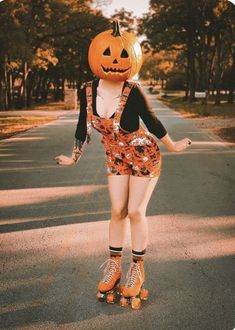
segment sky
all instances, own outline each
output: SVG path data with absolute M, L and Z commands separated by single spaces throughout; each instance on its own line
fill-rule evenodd
M 107 3 L 107 5 L 101 7 L 105 16 L 109 16 L 113 14 L 116 8 L 118 11 L 119 9 L 124 8 L 128 11 L 133 11 L 135 16 L 142 16 L 144 12 L 148 12 L 149 4 L 149 0 L 95 0 L 94 2 L 97 4 Z
M 124 7 L 127 11 L 133 11 L 135 16 L 142 16 L 143 13 L 148 12 L 149 2 L 149 0 L 94 0 L 95 4 L 102 3 L 107 3 L 107 5 L 101 7 L 105 16 L 109 16 L 108 17 L 114 13 L 115 9 L 120 9 Z M 229 0 L 229 1 L 235 5 L 235 0 Z

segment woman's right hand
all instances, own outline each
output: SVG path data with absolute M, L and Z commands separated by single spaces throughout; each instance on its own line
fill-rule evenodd
M 64 155 L 60 155 L 56 157 L 55 158 L 56 162 L 57 160 L 57 164 L 66 166 L 70 166 L 75 164 L 75 162 L 73 158 L 72 157 L 68 157 Z

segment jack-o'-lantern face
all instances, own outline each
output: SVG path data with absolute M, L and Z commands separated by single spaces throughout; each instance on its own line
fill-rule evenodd
M 133 76 L 138 73 L 142 64 L 142 55 L 141 48 L 135 36 L 131 33 L 125 32 L 120 35 L 119 25 L 115 20 L 113 30 L 109 30 L 101 33 L 96 36 L 91 43 L 89 49 L 88 58 L 91 69 L 95 75 L 103 79 L 111 80 L 116 81 L 123 81 Z

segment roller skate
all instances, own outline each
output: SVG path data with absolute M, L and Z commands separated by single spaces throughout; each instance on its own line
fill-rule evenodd
M 130 269 L 128 272 L 125 285 L 122 288 L 120 303 L 121 307 L 126 307 L 130 304 L 132 308 L 133 309 L 137 310 L 141 308 L 141 301 L 143 300 L 147 300 L 149 295 L 149 294 L 148 290 L 143 287 L 144 282 L 145 278 L 143 262 L 142 260 L 137 260 L 139 261 L 133 262 L 131 264 Z
M 105 301 L 110 304 L 114 304 L 117 297 L 117 295 L 121 295 L 121 288 L 119 284 L 121 277 L 121 256 L 110 256 L 112 257 L 103 263 L 100 268 L 106 264 L 107 263 L 106 267 L 104 270 L 104 276 L 98 285 L 98 292 L 96 296 L 99 301 L 101 302 L 105 302 Z

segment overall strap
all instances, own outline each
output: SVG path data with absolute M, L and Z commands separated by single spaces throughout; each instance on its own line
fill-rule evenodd
M 122 113 L 126 105 L 127 101 L 127 100 L 132 89 L 132 88 L 137 84 L 132 82 L 126 81 L 125 84 L 125 86 L 120 99 L 119 105 L 114 118 L 113 122 L 114 136 L 115 140 L 118 140 L 118 136 L 120 125 L 120 121 Z
M 93 113 L 92 106 L 92 87 L 93 81 L 90 81 L 86 83 L 86 90 L 87 108 L 87 138 L 86 140 L 87 144 L 91 143 L 92 124 L 92 111 Z

